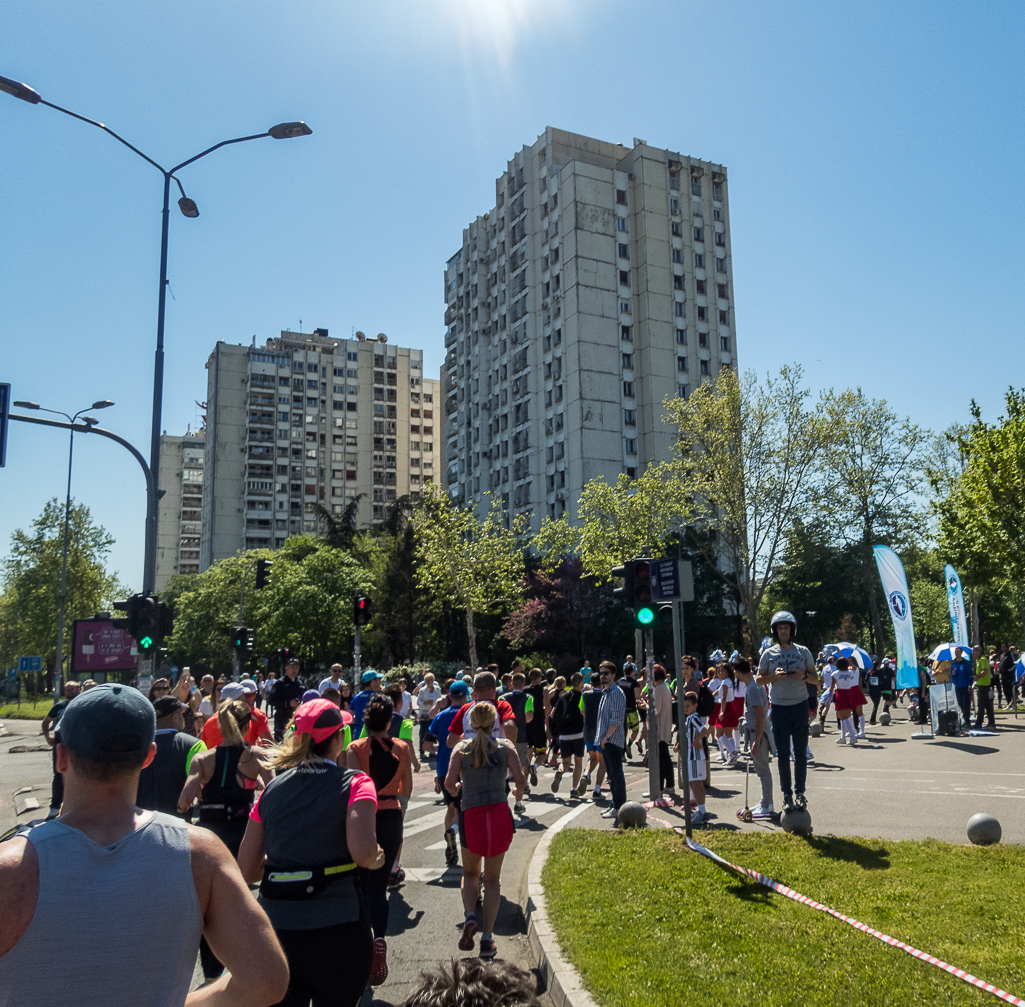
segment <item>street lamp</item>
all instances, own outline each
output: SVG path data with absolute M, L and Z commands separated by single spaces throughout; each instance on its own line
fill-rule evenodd
M 62 411 L 41 407 L 38 403 L 30 401 L 17 401 L 12 404 L 16 407 L 52 413 L 67 418 L 72 425 L 69 440 L 69 462 L 63 534 L 61 580 L 59 600 L 58 631 L 55 660 L 55 676 L 54 680 L 55 702 L 60 700 L 63 655 L 67 570 L 69 542 L 69 527 L 71 500 L 71 486 L 73 451 L 74 424 L 80 417 L 87 428 L 98 424 L 98 420 L 90 416 L 82 416 L 89 410 L 83 409 L 72 416 Z M 109 400 L 100 400 L 95 402 L 88 408 L 94 410 L 105 409 L 116 404 Z
M 303 121 L 285 122 L 272 126 L 265 132 L 221 141 L 170 169 L 165 169 L 106 125 L 47 101 L 28 85 L 0 75 L 0 91 L 32 104 L 41 104 L 104 130 L 161 172 L 164 177 L 156 349 L 155 353 L 150 456 L 150 468 L 156 492 L 147 506 L 143 584 L 143 594 L 151 594 L 155 587 L 157 508 L 159 496 L 159 460 L 162 404 L 164 328 L 166 298 L 170 184 L 173 179 L 181 194 L 178 204 L 183 215 L 190 218 L 199 217 L 198 206 L 186 193 L 175 173 L 223 146 L 266 137 L 282 139 L 311 135 L 313 130 Z

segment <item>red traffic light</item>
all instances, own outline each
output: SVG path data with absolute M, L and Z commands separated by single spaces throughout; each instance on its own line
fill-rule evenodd
M 632 562 L 633 573 L 634 597 L 636 605 L 649 605 L 652 599 L 651 578 L 650 563 L 646 560 L 636 560 Z

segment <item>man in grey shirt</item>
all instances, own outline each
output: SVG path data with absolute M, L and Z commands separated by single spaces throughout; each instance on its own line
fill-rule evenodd
M 777 643 L 762 653 L 756 679 L 757 685 L 768 686 L 771 706 L 771 721 L 777 755 L 777 765 L 783 797 L 783 812 L 806 809 L 807 745 L 809 731 L 807 682 L 818 682 L 813 657 L 808 649 L 793 642 L 796 634 L 796 620 L 790 612 L 780 611 L 772 616 L 771 631 Z M 794 762 L 794 778 L 792 782 L 790 761 L 791 743 Z
M 751 809 L 754 818 L 771 818 L 774 813 L 772 794 L 772 778 L 769 766 L 769 747 L 766 729 L 768 721 L 768 697 L 764 687 L 756 683 L 749 662 L 742 657 L 732 662 L 737 679 L 745 684 L 745 733 L 750 746 L 752 764 L 761 785 L 761 802 Z

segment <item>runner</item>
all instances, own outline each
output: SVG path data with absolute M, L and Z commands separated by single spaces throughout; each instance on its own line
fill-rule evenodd
M 413 689 L 413 695 L 417 704 L 417 717 L 419 724 L 419 734 L 418 745 L 421 757 L 425 759 L 424 743 L 431 723 L 435 715 L 434 706 L 443 699 L 445 694 L 437 684 L 434 674 L 429 672 L 424 676 L 424 680 Z
M 620 681 L 619 685 L 624 694 L 626 702 L 626 712 L 625 727 L 628 734 L 626 748 L 626 757 L 629 761 L 633 756 L 632 746 L 635 742 L 638 746 L 638 751 L 643 753 L 643 742 L 638 740 L 641 727 L 641 722 L 638 710 L 638 698 L 640 694 L 640 687 L 636 680 L 637 669 L 630 654 L 623 666 L 623 677 Z
M 256 683 L 250 678 L 238 683 L 227 683 L 220 692 L 222 703 L 227 700 L 243 700 L 250 708 L 250 719 L 245 738 L 246 745 L 269 745 L 273 743 L 268 717 L 264 712 L 255 708 L 255 701 L 258 694 Z M 203 726 L 200 737 L 208 749 L 216 748 L 221 742 L 222 737 L 218 717 L 211 717 Z
M 463 706 L 452 723 L 447 741 L 449 747 L 453 749 L 464 736 L 468 739 L 473 735 L 469 719 L 470 712 L 475 702 L 489 702 L 496 707 L 498 718 L 494 727 L 495 738 L 502 736 L 514 741 L 516 736 L 515 717 L 512 708 L 506 700 L 497 699 L 496 688 L 497 681 L 494 674 L 488 670 L 477 673 L 473 681 L 472 701 Z
M 395 704 L 388 695 L 376 695 L 368 701 L 363 715 L 369 736 L 353 741 L 346 753 L 347 768 L 365 772 L 374 783 L 377 795 L 376 830 L 377 840 L 384 852 L 384 860 L 381 866 L 359 872 L 368 907 L 374 936 L 370 985 L 380 985 L 386 980 L 388 972 L 386 935 L 388 922 L 388 887 L 390 874 L 402 845 L 403 820 L 400 796 L 408 798 L 412 791 L 412 748 L 406 741 L 389 736 Z
M 352 733 L 354 737 L 359 737 L 362 731 L 364 711 L 371 698 L 382 691 L 382 684 L 383 676 L 373 670 L 369 670 L 362 673 L 361 678 L 362 691 L 356 694 L 352 699 L 349 705 L 349 711 L 353 714 Z
M 581 780 L 581 786 L 586 794 L 586 788 L 594 779 L 594 787 L 591 800 L 598 801 L 601 797 L 601 788 L 605 775 L 604 759 L 600 747 L 595 741 L 600 703 L 603 692 L 597 680 L 591 689 L 583 693 L 584 730 L 585 746 L 589 760 L 587 768 Z
M 777 755 L 777 766 L 783 798 L 783 810 L 806 809 L 807 745 L 809 726 L 807 712 L 808 694 L 805 682 L 815 675 L 814 662 L 810 650 L 793 642 L 796 631 L 796 620 L 790 612 L 780 611 L 772 615 L 771 632 L 777 643 L 764 651 L 761 656 L 756 682 L 769 687 L 771 710 L 770 714 Z M 788 755 L 792 744 L 794 756 L 793 780 Z
M 550 712 L 548 718 L 548 735 L 550 739 L 550 749 L 546 765 L 559 770 L 560 737 L 558 719 L 561 714 L 561 700 L 566 688 L 565 677 L 557 675 L 552 683 L 548 693 L 548 697 Z
M 134 804 L 140 771 L 154 753 L 155 713 L 143 694 L 127 686 L 110 684 L 93 687 L 69 705 L 62 718 L 56 761 L 66 785 L 62 815 L 0 845 L 0 1006 L 15 1007 L 41 1003 L 96 1007 L 115 1005 L 181 1007 L 190 990 L 201 933 L 216 947 L 230 972 L 200 994 L 205 1004 L 267 1006 L 280 1002 L 289 980 L 284 956 L 265 915 L 256 907 L 230 854 L 213 834 L 158 812 L 140 810 Z M 40 984 L 40 963 L 45 963 L 45 981 Z
M 510 691 L 505 694 L 505 700 L 509 703 L 514 715 L 516 727 L 516 736 L 514 741 L 521 767 L 525 767 L 530 764 L 530 746 L 527 740 L 527 730 L 526 707 L 529 697 L 525 691 L 526 679 L 522 672 L 516 672 L 512 677 Z M 525 810 L 523 803 L 520 799 L 514 806 L 514 814 L 519 815 L 524 814 Z M 530 794 L 529 786 L 524 789 L 524 794 Z
M 250 884 L 260 882 L 260 901 L 284 948 L 290 971 L 288 990 L 278 1007 L 308 1007 L 311 1000 L 319 1007 L 355 1007 L 362 998 L 374 961 L 374 943 L 367 908 L 357 889 L 356 868 L 373 870 L 384 864 L 384 853 L 375 836 L 376 793 L 371 781 L 364 773 L 341 767 L 341 730 L 349 715 L 322 698 L 300 706 L 295 713 L 295 732 L 286 744 L 273 748 L 269 765 L 278 774 L 261 794 L 251 813 L 238 861 Z M 245 982 L 249 973 L 240 965 L 239 976 Z
M 469 714 L 473 740 L 460 742 L 453 751 L 445 782 L 446 789 L 453 795 L 461 794 L 460 836 L 463 847 L 463 871 L 461 887 L 464 915 L 462 935 L 458 943 L 459 950 L 470 951 L 477 928 L 476 907 L 483 872 L 482 928 L 479 955 L 483 959 L 495 958 L 497 951 L 492 932 L 501 900 L 501 869 L 504 856 L 512 841 L 514 828 L 506 797 L 507 773 L 514 782 L 517 796 L 521 794 L 525 779 L 513 744 L 505 738 L 495 739 L 492 735 L 496 728 L 498 718 L 495 706 L 487 701 L 475 703 Z
M 536 667 L 530 670 L 530 684 L 526 689 L 525 717 L 527 725 L 527 742 L 530 747 L 532 757 L 529 762 L 529 778 L 531 787 L 538 786 L 537 769 L 539 757 L 542 761 L 546 758 L 548 747 L 547 723 L 551 712 L 548 693 L 544 683 L 544 677 L 540 668 Z
M 140 773 L 136 805 L 141 808 L 178 816 L 178 800 L 189 775 L 194 756 L 207 750 L 205 743 L 183 731 L 185 705 L 175 696 L 165 696 L 154 703 L 156 718 L 156 751 L 153 761 Z
M 454 796 L 449 793 L 444 784 L 452 752 L 446 742 L 452 722 L 459 712 L 469 693 L 466 683 L 460 680 L 455 680 L 450 683 L 448 695 L 445 700 L 449 705 L 437 714 L 429 727 L 427 742 L 437 751 L 435 770 L 436 774 L 435 791 L 442 796 L 445 804 L 444 837 L 446 848 L 446 865 L 451 866 L 458 864 L 458 852 L 455 828 L 459 809 L 459 795 Z
M 63 779 L 57 768 L 57 746 L 61 741 L 59 726 L 60 721 L 70 702 L 80 694 L 81 686 L 77 680 L 66 680 L 63 689 L 64 699 L 54 704 L 41 722 L 41 730 L 46 742 L 52 748 L 53 777 L 51 787 L 51 799 L 48 818 L 55 818 L 59 814 L 63 797 Z
M 557 723 L 559 732 L 559 744 L 562 761 L 561 767 L 557 768 L 551 785 L 552 793 L 558 792 L 564 773 L 569 771 L 572 765 L 573 774 L 570 792 L 571 796 L 580 797 L 584 796 L 586 785 L 581 786 L 581 776 L 583 768 L 584 742 L 584 719 L 582 709 L 582 690 L 583 676 L 579 671 L 571 675 L 571 688 L 562 694 L 558 706 L 553 714 L 553 722 Z

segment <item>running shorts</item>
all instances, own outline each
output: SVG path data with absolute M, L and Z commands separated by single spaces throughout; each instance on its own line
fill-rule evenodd
M 461 789 L 454 797 L 445 787 L 443 777 L 437 777 L 441 786 L 441 793 L 445 806 L 454 805 L 458 811 L 460 807 L 461 801 Z
M 625 726 L 627 731 L 633 731 L 638 729 L 640 725 L 640 718 L 638 712 L 635 710 L 626 712 L 625 717 Z
M 601 746 L 590 741 L 585 741 L 585 748 L 588 753 L 599 752 L 601 751 Z
M 584 739 L 582 737 L 573 739 L 560 738 L 560 753 L 563 759 L 573 757 L 583 757 L 585 749 Z
M 494 857 L 505 853 L 511 844 L 514 832 L 513 818 L 507 803 L 503 803 L 467 809 L 461 813 L 460 832 L 461 843 L 471 852 L 481 857 Z

